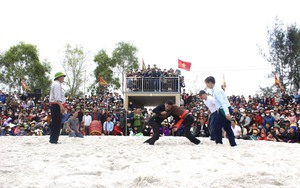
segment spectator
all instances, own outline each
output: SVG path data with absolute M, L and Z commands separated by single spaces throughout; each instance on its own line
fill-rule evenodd
M 79 110 L 78 115 L 79 122 L 82 122 L 84 114 L 83 111 L 82 107 L 81 109 L 79 105 L 78 107 L 77 105 L 76 110 Z
M 208 127 L 205 121 L 205 118 L 200 116 L 197 121 L 196 124 L 196 131 L 194 136 L 199 137 L 209 137 L 210 135 Z
M 251 119 L 248 114 L 244 109 L 240 109 L 242 115 L 240 119 L 239 123 L 241 127 L 247 129 L 247 131 L 248 131 L 250 127 Z
M 86 136 L 86 133 L 83 126 L 80 126 L 79 130 L 82 135 L 85 136 Z
M 125 135 L 126 127 L 126 116 L 125 118 L 124 113 L 125 112 L 121 111 L 119 116 L 120 128 L 122 129 L 123 135 Z
M 266 132 L 262 131 L 260 134 L 260 137 L 256 140 L 265 140 L 266 142 L 267 138 Z
M 14 128 L 13 133 L 14 135 L 19 136 L 21 132 L 20 124 L 16 124 L 18 125 Z
M 251 140 L 258 140 L 259 137 L 258 132 L 257 130 L 253 130 L 253 132 L 251 136 L 250 135 Z
M 0 101 L 3 105 L 5 103 L 6 97 L 4 93 L 3 94 L 2 90 L 0 90 Z M 2 111 L 2 108 L 1 109 Z
M 127 136 L 134 136 L 134 130 L 131 123 L 129 122 L 127 122 Z
M 77 117 L 78 117 L 78 113 L 76 110 L 71 117 L 71 119 L 70 117 L 66 123 L 66 126 L 68 130 L 69 136 L 72 137 L 78 137 L 83 138 L 83 135 L 79 130 L 80 125 L 79 120 Z
M 294 143 L 299 142 L 299 136 L 297 132 L 296 131 L 297 129 L 295 124 L 292 124 L 288 130 L 287 136 L 285 140 L 284 141 L 288 143 Z
M 91 115 L 90 115 L 88 110 L 86 110 L 85 113 L 84 117 L 83 115 L 82 123 L 84 127 L 85 131 L 86 134 L 89 135 L 88 132 L 89 134 L 89 130 L 88 130 L 90 125 L 92 121 L 92 119 Z
M 170 136 L 170 130 L 168 120 L 167 119 L 162 122 L 162 127 L 160 129 L 160 134 L 163 136 Z
M 45 123 L 44 126 L 43 131 L 43 135 L 50 135 L 50 129 L 47 123 Z
M 264 118 L 264 128 L 266 128 L 266 124 L 268 123 L 271 127 L 274 127 L 275 119 L 270 113 L 270 110 L 267 110 L 266 112 L 266 116 Z
M 278 140 L 274 135 L 274 133 L 273 135 L 270 131 L 267 136 L 267 140 L 270 141 L 276 142 Z
M 275 121 L 281 120 L 280 119 L 280 114 L 278 113 L 278 109 L 276 108 L 273 109 L 275 110 L 271 110 L 271 115 L 274 117 Z
M 114 123 L 112 122 L 110 117 L 107 117 L 107 119 L 104 123 L 103 126 L 103 130 L 105 135 L 112 135 L 114 128 Z
M 231 127 L 233 131 L 235 138 L 240 139 L 238 138 L 242 138 L 242 130 L 240 126 L 238 126 L 235 120 L 231 120 Z
M 242 112 L 241 108 L 239 112 L 239 109 L 236 107 L 233 109 L 233 114 L 232 115 L 237 122 L 241 122 L 240 121 L 242 117 L 242 114 L 240 112 L 241 110 Z
M 113 129 L 113 135 L 116 136 L 123 136 L 123 134 L 122 130 L 120 126 L 120 122 L 116 122 Z
M 98 113 L 98 109 L 95 107 L 93 110 L 92 116 L 92 120 L 102 121 L 101 120 L 101 116 L 99 111 Z
M 296 124 L 297 122 L 297 118 L 294 111 L 291 111 L 290 115 L 287 117 L 289 120 L 291 124 Z
M 137 130 L 137 132 L 141 132 L 144 118 L 143 114 L 141 113 L 141 109 L 139 108 L 135 110 L 134 113 L 133 117 L 134 119 L 134 128 L 138 129 Z

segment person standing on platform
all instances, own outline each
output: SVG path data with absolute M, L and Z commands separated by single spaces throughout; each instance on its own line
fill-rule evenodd
M 237 145 L 235 141 L 234 133 L 233 132 L 231 128 L 231 118 L 232 110 L 230 104 L 226 95 L 224 91 L 221 87 L 216 87 L 215 84 L 215 78 L 211 76 L 210 76 L 205 79 L 205 83 L 208 88 L 212 90 L 212 94 L 215 101 L 216 106 L 217 110 L 217 114 L 215 117 L 215 123 L 214 130 L 215 140 L 216 144 L 223 144 L 222 139 L 222 129 L 223 127 L 226 132 L 226 134 L 229 140 L 230 145 L 233 147 Z
M 50 96 L 49 98 L 51 106 L 50 108 L 51 112 L 52 120 L 50 127 L 51 131 L 50 134 L 50 138 L 49 142 L 52 144 L 58 144 L 61 142 L 58 142 L 61 127 L 62 117 L 62 116 L 65 111 L 65 106 L 66 98 L 65 98 L 63 89 L 61 85 L 64 82 L 65 74 L 61 72 L 59 72 L 55 74 L 54 81 L 52 84 L 50 91 Z

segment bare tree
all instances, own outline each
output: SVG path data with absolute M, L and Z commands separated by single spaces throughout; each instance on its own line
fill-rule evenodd
M 85 50 L 80 45 L 76 45 L 74 48 L 69 44 L 68 43 L 65 47 L 64 53 L 62 61 L 62 65 L 67 78 L 66 81 L 67 86 L 69 87 L 69 91 L 68 92 L 71 97 L 74 97 L 80 93 L 80 87 L 85 81 L 84 70 L 85 72 L 87 57 L 87 53 L 83 51 Z

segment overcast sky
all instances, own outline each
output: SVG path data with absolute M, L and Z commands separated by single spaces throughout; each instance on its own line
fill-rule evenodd
M 116 43 L 121 41 L 130 42 L 138 48 L 138 56 L 140 63 L 144 57 L 145 64 L 156 65 L 162 68 L 177 68 L 177 58 L 192 63 L 191 72 L 181 71 L 186 78 L 187 90 L 204 89 L 204 79 L 210 75 L 215 77 L 218 84 L 222 84 L 222 78 L 224 73 L 227 84 L 227 94 L 252 95 L 258 90 L 258 86 L 271 86 L 274 82 L 274 78 L 265 78 L 272 70 L 268 62 L 261 57 L 257 45 L 262 46 L 267 52 L 267 27 L 273 27 L 276 15 L 287 24 L 295 23 L 300 24 L 299 6 L 300 2 L 295 0 L 253 0 L 249 1 L 231 0 L 212 0 L 208 1 L 186 0 L 83 0 L 2 0 L 0 4 L 0 16 L 1 20 L 0 35 L 0 52 L 7 50 L 21 41 L 36 45 L 39 50 L 40 58 L 51 62 L 52 70 L 51 77 L 58 71 L 62 71 L 61 62 L 62 52 L 66 43 L 82 45 L 90 54 L 89 63 L 93 68 L 93 57 L 99 50 L 105 49 L 110 55 Z M 91 68 L 86 71 L 93 72 Z

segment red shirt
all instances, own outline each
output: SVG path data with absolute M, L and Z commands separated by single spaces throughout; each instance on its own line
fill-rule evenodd
M 122 132 L 121 127 L 116 125 L 116 127 L 115 125 L 113 129 L 113 133 L 116 137 L 116 135 L 122 135 Z
M 263 124 L 263 119 L 260 115 L 256 115 L 254 118 L 254 120 L 257 125 L 258 126 Z

